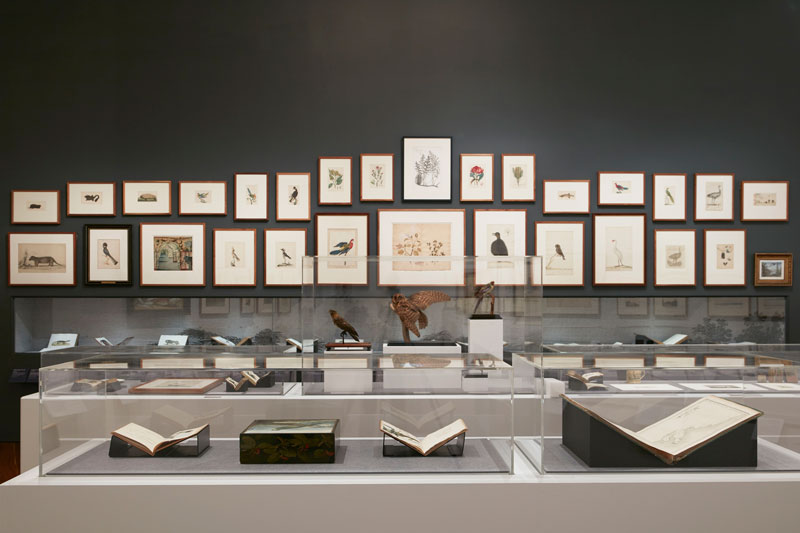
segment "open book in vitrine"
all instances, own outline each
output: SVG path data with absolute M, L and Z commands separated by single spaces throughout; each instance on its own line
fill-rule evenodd
M 380 431 L 384 434 L 401 443 L 411 449 L 424 456 L 428 456 L 452 440 L 466 433 L 468 429 L 465 423 L 461 418 L 452 423 L 433 432 L 423 437 L 416 436 L 400 428 L 382 420 L 380 422 Z M 463 441 L 460 446 L 463 453 Z

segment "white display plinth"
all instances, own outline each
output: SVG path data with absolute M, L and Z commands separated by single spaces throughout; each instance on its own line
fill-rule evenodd
M 461 346 L 454 342 L 452 343 L 414 343 L 410 344 L 398 343 L 383 343 L 383 354 L 461 354 Z
M 502 359 L 503 357 L 503 319 L 498 315 L 490 315 L 494 318 L 490 318 L 488 314 L 486 318 L 470 318 L 468 321 L 468 343 L 470 353 L 486 353 Z

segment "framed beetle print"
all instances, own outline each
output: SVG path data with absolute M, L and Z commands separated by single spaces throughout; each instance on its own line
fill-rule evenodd
M 213 286 L 256 286 L 256 229 L 244 228 L 221 229 L 216 227 L 213 231 L 214 261 L 213 278 Z
M 303 282 L 303 258 L 306 254 L 307 229 L 303 228 L 270 228 L 264 230 L 264 263 L 265 269 L 264 286 L 300 286 Z
M 318 201 L 319 205 L 352 205 L 352 157 L 320 157 L 318 161 Z
M 460 200 L 463 202 L 493 202 L 493 164 L 494 158 L 493 154 L 460 154 Z
M 686 174 L 662 174 L 653 174 L 652 180 L 653 208 L 653 221 L 686 221 L 687 196 L 686 191 Z
M 598 172 L 598 179 L 597 183 L 598 191 L 598 205 L 627 206 L 643 206 L 645 202 L 645 172 Z
M 452 175 L 452 137 L 403 137 L 403 200 L 434 201 L 451 201 Z
M 695 174 L 695 221 L 733 221 L 733 196 L 734 174 Z
M 76 233 L 58 232 L 60 233 L 8 233 L 8 285 L 13 286 L 54 285 L 65 285 L 72 286 L 76 284 Z
M 171 215 L 172 211 L 171 194 L 171 181 L 123 181 L 123 215 Z
M 594 225 L 593 252 L 593 285 L 645 285 L 645 229 L 646 223 L 644 214 L 595 214 L 593 218 Z
M 654 230 L 654 253 L 655 286 L 693 286 L 697 283 L 695 277 L 696 267 L 696 261 L 695 257 L 696 251 L 696 230 L 671 230 Z
M 223 181 L 179 181 L 179 215 L 227 215 L 227 182 Z
M 316 227 L 317 283 L 324 284 L 366 285 L 368 281 L 368 267 L 367 262 L 369 235 L 368 236 L 369 215 L 365 213 L 354 213 L 326 214 L 317 213 L 315 217 Z
M 371 154 L 361 154 L 360 159 L 360 200 L 363 202 L 394 202 L 394 154 L 387 154 L 373 153 Z
M 755 280 L 754 284 L 757 286 L 792 286 L 793 255 L 790 253 L 756 253 L 754 257 L 755 265 Z
M 789 181 L 741 181 L 741 218 L 742 222 L 765 221 L 788 221 L 788 197 Z
M 132 225 L 85 225 L 84 230 L 85 270 L 85 284 L 90 285 L 130 285 L 132 281 Z
M 526 230 L 526 210 L 502 210 L 475 209 L 474 214 L 474 227 L 475 284 L 484 284 L 494 280 L 497 285 L 525 285 Z
M 266 221 L 268 218 L 268 173 L 238 173 L 234 175 L 234 220 L 251 220 Z
M 67 216 L 116 216 L 116 183 L 112 182 L 67 182 Z
M 705 229 L 704 234 L 705 239 L 704 246 L 704 286 L 746 286 L 746 230 L 715 230 Z
M 590 180 L 544 180 L 543 185 L 543 214 L 590 214 Z
M 12 190 L 11 195 L 11 224 L 60 224 L 60 191 L 56 190 Z
M 310 173 L 276 173 L 276 220 L 281 221 L 310 221 Z
M 541 284 L 545 286 L 584 286 L 584 221 L 546 222 L 536 221 L 535 226 L 535 255 L 542 257 L 542 280 Z
M 205 286 L 205 223 L 140 223 L 140 286 Z
M 535 154 L 502 154 L 501 158 L 502 202 L 531 202 L 535 201 Z

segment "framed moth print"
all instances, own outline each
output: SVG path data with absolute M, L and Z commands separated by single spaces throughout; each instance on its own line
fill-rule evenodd
M 60 224 L 60 191 L 56 190 L 13 190 L 11 193 L 11 224 Z
M 791 253 L 756 253 L 754 258 L 755 260 L 755 286 L 792 286 L 793 257 Z
M 486 210 L 480 209 L 474 211 L 474 227 L 475 284 L 484 284 L 494 280 L 498 285 L 525 285 L 526 227 L 526 210 Z
M 403 200 L 432 200 L 447 201 L 451 200 L 452 161 L 452 137 L 403 137 Z
M 653 174 L 652 181 L 653 207 L 653 221 L 686 221 L 686 174 Z
M 645 172 L 598 172 L 598 178 L 597 182 L 598 192 L 598 205 L 639 206 L 643 206 L 645 202 Z
M 72 286 L 76 284 L 75 256 L 76 240 L 76 233 L 61 232 L 59 233 L 8 233 L 8 282 L 9 286 L 54 285 L 67 285 Z
M 171 194 L 171 181 L 123 181 L 123 215 L 171 215 L 172 211 Z
M 654 230 L 654 253 L 655 286 L 696 286 L 696 230 Z
M 132 281 L 132 246 L 131 237 L 133 228 L 129 225 L 85 225 L 84 230 L 85 270 L 85 284 L 90 285 L 130 285 Z
M 590 180 L 544 180 L 543 185 L 543 214 L 590 214 Z
M 140 286 L 205 286 L 205 248 L 204 244 L 205 230 L 205 223 L 140 223 Z
M 368 281 L 368 269 L 366 256 L 368 255 L 368 227 L 369 215 L 365 213 L 323 214 L 315 214 L 316 228 L 317 284 L 328 284 L 366 285 Z
M 535 201 L 535 154 L 502 154 L 501 158 L 502 202 L 527 201 L 531 202 Z
M 276 220 L 281 221 L 310 221 L 310 173 L 276 173 Z
M 705 229 L 704 234 L 704 286 L 746 286 L 746 230 L 713 230 Z
M 116 183 L 112 182 L 67 182 L 67 216 L 116 216 Z
M 733 196 L 734 174 L 695 174 L 695 221 L 733 221 Z
M 764 221 L 788 221 L 788 197 L 789 181 L 741 181 L 741 222 Z
M 292 229 L 282 228 L 278 229 L 264 229 L 264 263 L 265 267 L 264 286 L 301 286 L 303 281 L 303 258 L 306 254 L 307 229 L 303 228 Z
M 360 200 L 363 202 L 371 201 L 380 202 L 393 202 L 394 198 L 394 182 L 393 178 L 394 164 L 394 154 L 382 154 L 374 153 L 372 154 L 361 154 L 360 159 L 360 171 L 361 175 L 360 192 Z
M 318 201 L 319 205 L 352 205 L 352 157 L 320 157 L 318 161 L 318 171 L 319 189 Z
M 227 215 L 227 182 L 223 181 L 179 181 L 179 215 Z
M 268 173 L 238 173 L 234 175 L 234 220 L 253 220 L 266 221 L 268 217 Z
M 493 202 L 493 165 L 494 158 L 493 154 L 460 154 L 460 200 L 463 202 Z
M 595 214 L 593 218 L 593 285 L 630 285 L 641 286 L 645 285 L 645 229 L 646 223 L 644 214 Z
M 535 224 L 535 255 L 542 257 L 542 285 L 549 286 L 584 286 L 584 221 L 554 222 L 536 222 Z
M 256 229 L 247 228 L 221 229 L 216 228 L 213 232 L 214 259 L 213 278 L 213 286 L 256 286 Z

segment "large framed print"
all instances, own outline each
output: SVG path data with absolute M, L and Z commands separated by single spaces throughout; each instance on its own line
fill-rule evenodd
M 352 171 L 352 157 L 320 157 L 318 160 L 318 201 L 319 205 L 352 205 L 352 186 L 353 182 Z
M 205 230 L 205 223 L 140 223 L 140 286 L 205 286 L 205 248 L 204 244 Z
M 733 198 L 734 174 L 695 174 L 695 221 L 733 221 Z
M 543 214 L 590 214 L 590 180 L 543 180 Z
M 643 206 L 645 202 L 645 172 L 598 172 L 597 177 L 598 199 L 598 205 L 635 206 Z
M 213 229 L 214 262 L 212 282 L 214 286 L 256 286 L 256 266 L 257 262 L 256 253 L 256 229 L 244 228 L 222 229 Z
M 746 286 L 746 230 L 717 230 L 705 229 L 704 234 L 704 286 Z
M 593 222 L 593 285 L 619 285 L 644 286 L 646 277 L 645 270 L 645 232 L 646 222 L 644 214 L 594 214 Z
M 132 225 L 85 225 L 84 230 L 85 270 L 85 284 L 90 285 L 130 285 L 132 281 Z
M 765 221 L 788 221 L 788 215 L 789 181 L 741 181 L 741 222 Z
M 268 218 L 268 173 L 236 173 L 234 176 L 234 220 L 251 220 L 266 221 Z
M 452 161 L 452 137 L 403 137 L 403 200 L 442 201 L 451 201 Z
M 506 202 L 535 202 L 535 154 L 501 154 L 501 184 L 502 194 L 501 201 Z
M 264 229 L 264 286 L 301 286 L 303 281 L 303 263 L 302 259 L 306 254 L 307 230 L 303 228 L 284 228 L 274 229 Z
M 654 264 L 655 286 L 696 286 L 696 230 L 686 230 L 670 229 L 668 230 L 654 230 Z
M 755 286 L 792 286 L 793 255 L 790 253 L 756 253 L 754 256 Z
M 171 215 L 172 211 L 171 194 L 171 181 L 159 180 L 151 180 L 147 181 L 123 181 L 123 215 Z
M 686 174 L 674 174 L 662 173 L 660 174 L 653 174 L 652 181 L 653 207 L 653 221 L 686 221 L 687 202 L 686 183 Z
M 474 212 L 474 226 L 475 284 L 485 284 L 493 280 L 497 285 L 525 285 L 526 230 L 526 210 L 500 210 L 477 209 Z
M 60 224 L 60 191 L 56 190 L 11 190 L 11 224 Z
M 422 285 L 426 286 L 447 285 L 465 285 L 465 271 L 463 257 L 465 253 L 465 211 L 461 209 L 387 210 L 378 210 L 378 285 Z
M 227 182 L 223 181 L 179 181 L 179 215 L 227 215 Z
M 394 202 L 394 154 L 370 153 L 370 154 L 360 154 L 360 200 L 363 202 Z
M 116 216 L 116 183 L 112 182 L 67 182 L 67 216 Z
M 318 284 L 325 285 L 330 284 L 363 285 L 368 284 L 368 265 L 365 256 L 369 255 L 368 250 L 369 235 L 368 237 L 369 215 L 365 213 L 353 213 L 323 214 L 317 213 L 315 217 L 316 229 L 317 270 L 316 275 Z
M 276 221 L 310 221 L 310 173 L 276 173 Z
M 493 202 L 493 170 L 494 154 L 460 154 L 460 200 L 463 202 Z
M 540 256 L 543 264 L 542 269 L 542 285 L 549 286 L 584 286 L 584 221 L 544 222 L 536 221 L 535 226 L 535 255 Z
M 129 393 L 134 394 L 202 394 L 209 391 L 223 382 L 222 378 L 158 378 L 136 386 L 129 389 Z
M 13 286 L 54 285 L 65 285 L 72 286 L 76 284 L 76 233 L 59 232 L 57 233 L 8 233 L 8 285 Z

